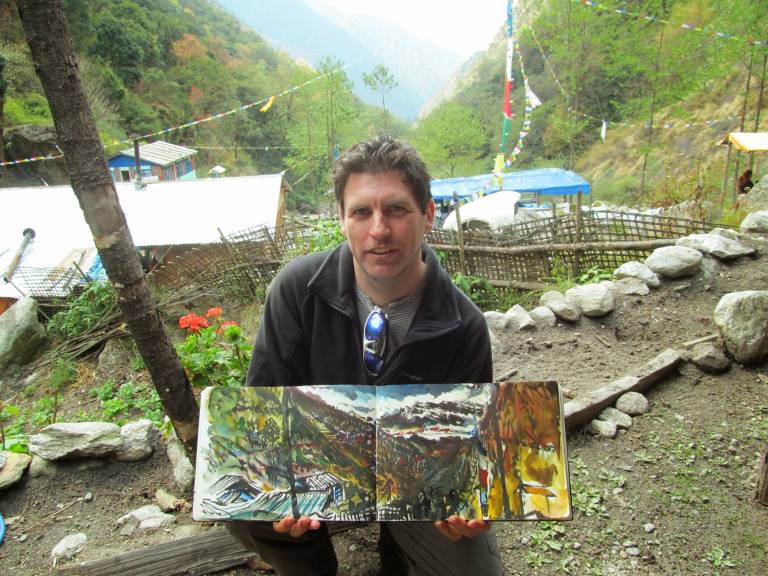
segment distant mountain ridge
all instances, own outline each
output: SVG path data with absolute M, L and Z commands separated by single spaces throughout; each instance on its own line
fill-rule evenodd
M 387 109 L 394 114 L 410 121 L 414 120 L 425 103 L 461 64 L 460 56 L 414 36 L 396 25 L 365 15 L 341 14 L 322 4 L 305 0 L 284 0 L 278 3 L 272 2 L 255 3 L 248 0 L 218 0 L 219 4 L 276 46 L 298 59 L 303 59 L 315 64 L 324 57 L 332 55 L 347 64 L 347 74 L 354 83 L 354 92 L 369 103 L 381 105 L 381 97 L 366 87 L 362 79 L 362 73 L 371 71 L 378 64 L 387 65 L 399 84 L 387 97 Z

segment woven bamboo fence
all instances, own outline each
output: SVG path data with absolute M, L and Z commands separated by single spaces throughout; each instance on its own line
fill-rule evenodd
M 564 270 L 576 277 L 593 268 L 612 270 L 629 260 L 644 260 L 656 247 L 674 244 L 676 239 L 689 234 L 707 231 L 715 225 L 706 222 L 652 215 L 641 215 L 618 212 L 584 212 L 580 221 L 573 215 L 529 221 L 505 228 L 499 233 L 472 231 L 463 232 L 461 243 L 455 231 L 433 230 L 426 239 L 437 252 L 444 267 L 451 274 L 458 272 L 487 279 L 497 287 L 537 288 L 555 273 Z M 214 290 L 239 300 L 246 301 L 262 296 L 266 287 L 284 263 L 299 255 L 315 251 L 321 244 L 317 229 L 310 224 L 291 222 L 279 230 L 263 228 L 244 230 L 222 238 L 222 243 L 214 248 L 204 247 L 194 248 L 151 274 L 149 279 L 153 285 L 169 288 L 186 286 L 193 281 L 210 292 Z

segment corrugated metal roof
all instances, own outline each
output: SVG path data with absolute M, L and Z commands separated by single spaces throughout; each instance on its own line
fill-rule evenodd
M 151 163 L 160 165 L 164 167 L 197 154 L 196 150 L 162 141 L 158 141 L 148 144 L 140 145 L 140 155 L 141 159 Z M 132 158 L 134 157 L 134 148 L 122 150 L 120 154 L 126 155 Z
M 132 183 L 117 183 L 116 188 L 135 246 L 160 246 L 220 243 L 219 227 L 225 235 L 253 227 L 273 227 L 277 224 L 282 174 L 241 177 L 201 179 L 150 184 L 143 190 L 136 190 Z M 5 273 L 23 238 L 22 233 L 25 228 L 33 228 L 37 236 L 30 242 L 19 267 L 52 268 L 60 264 L 71 266 L 72 253 L 86 252 L 92 259 L 93 238 L 71 186 L 43 187 L 0 188 L 0 263 L 0 274 Z M 0 296 L 18 297 L 18 291 L 0 280 Z M 91 263 L 85 258 L 79 263 L 86 268 Z

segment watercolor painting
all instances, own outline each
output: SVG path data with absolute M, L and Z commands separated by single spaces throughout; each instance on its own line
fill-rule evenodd
M 572 515 L 560 388 L 553 382 L 510 382 L 499 384 L 356 386 L 316 386 L 281 388 L 207 388 L 202 394 L 193 515 L 196 520 L 273 520 L 288 516 L 307 516 L 327 521 L 429 521 L 454 515 L 495 520 L 568 520 Z

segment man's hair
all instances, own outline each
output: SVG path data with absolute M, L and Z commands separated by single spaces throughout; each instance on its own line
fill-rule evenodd
M 355 144 L 337 160 L 332 174 L 335 196 L 339 205 L 343 210 L 343 192 L 350 175 L 363 173 L 378 174 L 393 171 L 399 173 L 403 182 L 409 186 L 422 213 L 426 213 L 426 207 L 431 199 L 430 176 L 424 163 L 419 156 L 415 149 L 389 136 L 381 135 Z

